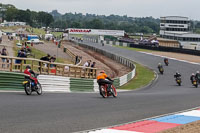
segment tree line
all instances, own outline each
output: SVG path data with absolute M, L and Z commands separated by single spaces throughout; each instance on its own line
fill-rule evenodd
M 0 4 L 0 15 L 1 15 L 3 20 L 10 21 L 18 21 L 25 22 L 29 25 L 33 27 L 48 27 L 54 20 L 53 16 L 50 14 L 46 12 L 40 11 L 41 12 L 31 11 L 29 9 L 25 10 L 21 10 L 16 8 L 15 6 L 11 5 L 6 5 Z
M 61 28 L 67 27 L 74 28 L 86 28 L 101 29 L 120 30 L 125 30 L 126 32 L 133 33 L 159 33 L 159 30 L 160 20 L 152 17 L 135 18 L 126 16 L 127 15 L 122 16 L 116 15 L 111 15 L 107 16 L 103 15 L 89 14 L 84 15 L 81 13 L 66 13 L 63 15 L 62 15 L 55 10 L 50 13 L 51 14 L 52 14 L 54 18 L 54 22 L 50 25 Z
M 120 30 L 124 30 L 129 33 L 145 33 L 143 34 L 157 33 L 158 35 L 160 28 L 160 19 L 152 18 L 154 17 L 129 17 L 126 15 L 122 16 L 116 15 L 108 15 L 110 16 L 91 14 L 74 13 L 70 13 L 60 14 L 57 10 L 53 10 L 53 11 L 49 13 L 41 11 L 38 12 L 34 11 L 30 11 L 29 9 L 25 10 L 18 9 L 14 6 L 9 4 L 10 5 L 5 5 L 0 3 L 0 17 L 2 16 L 3 19 L 9 21 L 21 21 L 25 22 L 31 26 L 34 27 L 48 27 L 65 29 L 68 28 L 78 28 L 99 29 Z M 194 32 L 199 33 L 200 33 L 200 23 L 199 21 L 195 21 L 191 24 Z M 4 9 L 6 10 L 1 10 Z

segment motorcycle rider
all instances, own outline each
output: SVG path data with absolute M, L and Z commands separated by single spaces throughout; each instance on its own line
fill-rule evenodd
M 194 73 L 192 73 L 192 76 L 191 74 L 190 78 L 192 85 L 193 83 L 196 79 L 196 77 Z
M 198 82 L 200 82 L 200 75 L 199 71 L 197 71 L 195 76 Z
M 175 79 L 180 78 L 181 78 L 181 75 L 177 70 L 176 73 L 174 76 L 174 78 L 177 78 Z
M 38 83 L 37 78 L 34 77 L 36 77 L 36 73 L 35 75 L 34 71 L 32 71 L 30 66 L 28 65 L 27 64 L 25 71 L 24 69 L 24 74 L 29 75 L 24 77 L 26 78 L 24 79 L 29 79 L 36 84 Z
M 162 64 L 160 63 L 158 63 L 158 69 L 161 70 L 159 69 L 163 68 Z
M 168 64 L 168 58 L 164 58 L 164 63 L 167 64 Z
M 108 86 L 107 91 L 110 92 L 110 90 L 113 80 L 110 79 L 107 75 L 104 70 L 101 70 L 97 77 L 97 83 L 99 84 L 99 89 L 101 89 L 100 86 L 103 84 L 108 84 Z M 106 80 L 107 79 L 109 80 Z M 101 91 L 100 90 L 100 92 L 101 92 Z

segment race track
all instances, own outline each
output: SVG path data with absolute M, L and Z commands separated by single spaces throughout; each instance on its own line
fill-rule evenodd
M 99 94 L 93 93 L 69 93 L 65 94 L 55 93 L 46 93 L 42 96 L 34 95 L 30 96 L 26 96 L 24 92 L 12 93 L 0 93 L 0 132 L 13 133 L 13 132 L 18 133 L 67 133 L 80 131 L 114 125 L 128 122 L 164 114 L 180 111 L 200 106 L 200 88 L 196 88 L 192 87 L 189 78 L 191 73 L 197 71 L 200 67 L 200 66 L 173 60 L 169 60 L 170 64 L 168 67 L 164 67 L 165 70 L 164 75 L 159 75 L 158 80 L 150 86 L 136 91 L 119 93 L 118 98 L 109 98 L 105 99 L 101 98 Z M 135 61 L 151 68 L 157 71 L 157 66 L 158 62 L 163 62 L 163 58 L 144 54 L 141 53 L 109 46 L 103 46 L 96 44 L 87 43 L 88 45 L 92 45 L 96 47 L 100 47 L 106 50 L 120 55 Z M 182 74 L 183 86 L 180 87 L 176 85 L 173 76 L 177 69 Z

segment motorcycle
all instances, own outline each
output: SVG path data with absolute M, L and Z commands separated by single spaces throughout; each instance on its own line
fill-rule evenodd
M 198 87 L 198 83 L 197 80 L 193 80 L 192 83 L 194 87 L 195 85 L 196 89 Z
M 176 80 L 176 82 L 180 87 L 182 82 L 181 80 L 181 77 L 177 77 Z
M 168 66 L 169 64 L 168 60 L 164 60 L 165 65 Z
M 23 80 L 23 83 L 22 83 L 24 87 L 25 92 L 27 95 L 31 95 L 33 91 L 34 93 L 34 91 L 37 92 L 38 95 L 41 95 L 42 93 L 42 87 L 40 83 L 38 81 L 37 76 L 39 75 L 35 75 L 34 78 L 34 80 L 29 78 L 30 79 L 26 78 L 24 82 Z
M 164 71 L 163 67 L 161 67 L 160 66 L 159 71 L 162 75 L 164 72 Z
M 117 97 L 117 93 L 116 89 L 113 84 L 111 85 L 110 90 L 111 91 L 108 91 L 107 87 L 108 89 L 108 84 L 102 84 L 101 86 L 100 84 L 100 88 L 99 92 L 100 90 L 100 95 L 104 98 L 106 98 L 110 96 Z

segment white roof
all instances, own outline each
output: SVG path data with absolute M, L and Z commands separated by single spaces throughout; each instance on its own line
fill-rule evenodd
M 200 38 L 200 34 L 196 34 L 188 32 L 183 33 L 185 32 L 169 32 L 165 31 L 165 35 L 170 35 L 179 37 L 190 38 Z
M 160 17 L 161 20 L 176 20 L 185 21 L 189 21 L 189 18 L 188 17 L 176 16 L 166 16 L 164 17 Z

